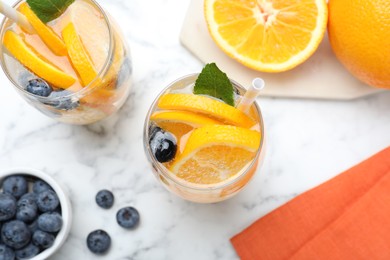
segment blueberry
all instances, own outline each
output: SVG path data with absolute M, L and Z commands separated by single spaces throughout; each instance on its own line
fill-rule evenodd
M 38 209 L 36 202 L 36 195 L 33 193 L 27 193 L 21 197 L 18 201 L 17 204 L 16 219 L 23 221 L 27 223 L 32 221 L 37 217 Z
M 37 195 L 35 193 L 29 192 L 27 193 L 25 193 L 19 200 L 19 201 L 24 200 L 26 200 L 30 202 L 35 202 L 36 200 Z
M 60 214 L 56 212 L 48 212 L 43 214 L 38 217 L 38 228 L 43 231 L 52 233 L 54 232 L 58 232 L 61 228 L 63 223 L 62 218 Z
M 42 230 L 38 230 L 33 233 L 32 240 L 33 244 L 41 248 L 45 249 L 50 247 L 53 245 L 55 238 L 55 236 L 46 232 L 40 231 Z
M 59 204 L 59 200 L 57 194 L 52 190 L 47 190 L 38 194 L 36 202 L 38 207 L 40 211 L 45 212 L 52 211 L 56 209 Z
M 162 128 L 158 127 L 153 123 L 151 123 L 148 130 L 149 130 L 149 139 L 150 141 L 153 137 L 154 139 L 155 134 L 160 131 L 165 131 Z
M 13 260 L 15 259 L 15 255 L 14 251 L 10 248 L 3 244 L 0 244 L 0 260 Z
M 149 142 L 151 150 L 153 154 L 157 160 L 158 161 L 162 163 L 171 161 L 175 156 L 177 149 L 176 138 L 170 133 L 165 131 L 158 127 L 155 127 L 158 129 L 152 129 Z
M 25 247 L 21 249 L 15 251 L 15 254 L 18 259 L 29 259 L 39 254 L 40 250 L 37 246 L 31 243 Z
M 107 232 L 103 230 L 95 230 L 88 235 L 87 240 L 87 246 L 91 252 L 95 253 L 96 254 L 104 254 L 110 247 L 111 243 L 111 239 Z
M 15 216 L 16 210 L 16 202 L 15 198 L 11 195 L 10 194 L 0 193 L 0 221 L 4 221 L 10 219 Z
M 6 193 L 10 194 L 16 198 L 17 199 L 19 199 L 23 194 L 27 193 L 28 189 L 28 187 L 26 179 L 22 176 L 10 176 L 6 178 L 5 179 L 3 183 L 3 192 Z
M 51 103 L 48 103 L 48 104 L 53 106 L 58 109 L 63 110 L 71 110 L 77 108 L 79 105 L 79 101 L 77 100 L 75 100 L 70 97 L 64 97 L 73 93 L 71 92 L 66 90 L 62 90 L 60 91 L 53 91 L 50 96 L 50 98 L 55 98 L 59 97 Z M 60 98 L 63 97 L 65 98 Z
M 134 228 L 138 225 L 140 218 L 139 212 L 134 208 L 132 207 L 124 207 L 118 211 L 116 217 L 117 223 L 121 226 L 125 228 L 131 229 Z
M 24 247 L 25 246 L 30 242 L 31 238 L 31 234 L 28 228 L 24 222 L 17 220 L 13 220 L 9 222 L 7 222 L 2 226 L 1 233 L 1 238 L 3 243 L 8 246 L 15 249 L 19 249 Z
M 36 231 L 38 230 L 38 223 L 37 219 L 35 220 L 31 223 L 28 225 L 28 229 L 29 229 L 31 234 L 32 234 Z
M 36 79 L 32 79 L 28 81 L 28 84 L 26 88 L 27 91 L 35 95 L 41 96 L 44 97 L 48 97 L 51 93 L 53 91 L 52 87 L 50 87 L 48 83 L 42 79 L 38 78 Z
M 41 180 L 36 180 L 33 184 L 32 188 L 34 193 L 38 194 L 44 191 L 48 190 L 52 190 L 51 186 L 45 182 Z
M 122 87 L 121 86 L 121 84 L 125 82 L 132 74 L 133 69 L 131 60 L 129 58 L 125 58 L 120 68 L 117 79 L 116 84 L 116 88 Z
M 114 196 L 112 192 L 108 190 L 102 190 L 98 192 L 95 198 L 97 204 L 101 207 L 106 209 L 111 208 L 114 202 Z

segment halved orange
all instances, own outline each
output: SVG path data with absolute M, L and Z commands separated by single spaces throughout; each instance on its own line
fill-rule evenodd
M 158 107 L 161 109 L 170 109 L 175 110 L 188 111 L 196 113 L 200 113 L 207 116 L 211 117 L 224 123 L 242 127 L 249 128 L 255 125 L 256 123 L 254 120 L 241 111 L 227 104 L 222 102 L 206 96 L 189 94 L 175 93 L 169 93 L 161 96 L 158 102 Z
M 261 71 L 270 72 L 276 72 L 285 71 L 299 65 L 311 56 L 317 48 L 325 33 L 327 21 L 327 6 L 325 0 L 245 0 L 241 1 L 225 0 L 204 0 L 204 7 L 205 17 L 210 34 L 218 46 L 229 56 L 250 68 Z
M 259 132 L 240 127 L 225 125 L 208 125 L 194 130 L 190 135 L 184 149 L 183 153 L 177 157 L 170 168 L 171 172 L 177 176 L 189 182 L 200 184 L 209 184 L 218 183 L 228 179 L 236 175 L 248 165 L 253 159 L 260 145 L 261 136 Z
M 151 115 L 150 119 L 156 123 L 160 127 L 165 130 L 170 132 L 176 136 L 179 140 L 182 136 L 195 128 L 198 128 L 206 125 L 223 124 L 218 121 L 202 115 L 196 113 L 184 111 L 157 111 Z

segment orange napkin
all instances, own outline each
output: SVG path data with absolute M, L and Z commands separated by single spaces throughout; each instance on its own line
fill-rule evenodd
M 265 216 L 231 239 L 232 244 L 242 260 L 251 259 L 261 260 L 266 259 L 274 260 L 285 259 L 306 259 L 310 260 L 321 259 L 337 260 L 360 259 L 390 259 L 390 147 L 363 162 L 315 188 L 306 192 Z

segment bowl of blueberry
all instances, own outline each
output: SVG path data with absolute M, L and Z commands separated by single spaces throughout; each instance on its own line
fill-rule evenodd
M 55 253 L 64 243 L 69 233 L 71 225 L 71 206 L 68 198 L 61 187 L 52 177 L 41 171 L 28 168 L 15 168 L 10 170 L 0 171 L 0 259 L 4 260 L 23 259 L 46 259 Z

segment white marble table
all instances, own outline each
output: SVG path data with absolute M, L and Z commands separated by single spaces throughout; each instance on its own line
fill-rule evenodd
M 156 181 L 147 164 L 142 145 L 142 127 L 148 107 L 161 88 L 179 76 L 199 71 L 203 65 L 180 45 L 178 36 L 189 0 L 162 0 L 146 1 L 100 0 L 101 5 L 105 8 L 118 20 L 131 46 L 134 66 L 134 83 L 131 95 L 119 113 L 106 121 L 86 127 L 66 125 L 54 122 L 33 109 L 15 92 L 3 73 L 0 74 L 0 168 L 26 166 L 38 168 L 52 175 L 66 187 L 73 204 L 74 218 L 71 233 L 65 245 L 52 260 L 77 259 L 238 259 L 228 239 L 257 219 L 301 193 L 321 183 L 378 151 L 390 144 L 390 92 L 384 93 L 350 102 L 274 99 L 259 99 L 264 116 L 268 141 L 266 159 L 263 167 L 243 192 L 228 201 L 217 204 L 204 205 L 187 202 L 169 193 Z M 110 233 L 113 241 L 111 250 L 106 256 L 97 257 L 88 251 L 85 240 L 88 233 L 95 229 L 103 229 Z M 117 209 L 129 205 L 136 207 L 141 213 L 141 225 L 134 231 L 125 230 L 116 225 L 115 216 Z M 101 210 L 94 202 L 95 193 L 102 188 L 111 189 L 117 198 L 112 210 Z

